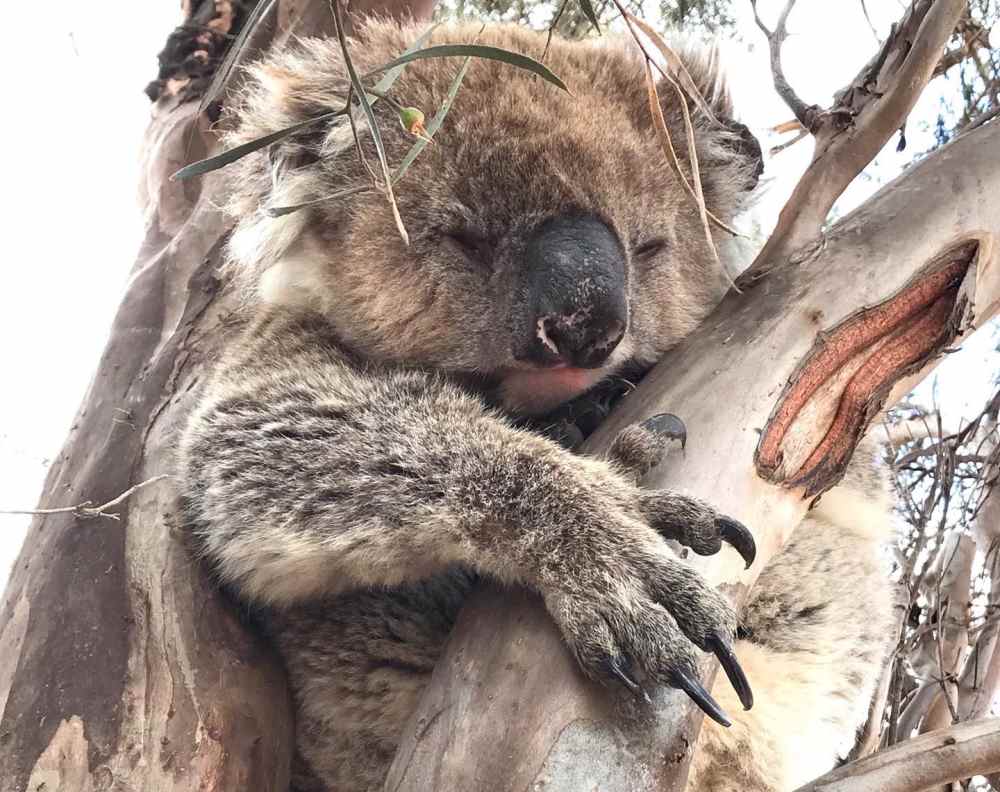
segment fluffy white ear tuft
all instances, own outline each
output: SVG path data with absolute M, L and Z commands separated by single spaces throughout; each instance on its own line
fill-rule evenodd
M 323 296 L 330 287 L 325 281 L 325 267 L 320 251 L 306 239 L 302 239 L 295 246 L 284 253 L 275 263 L 262 273 L 258 283 L 258 295 L 261 301 L 267 304 L 295 308 L 322 309 Z

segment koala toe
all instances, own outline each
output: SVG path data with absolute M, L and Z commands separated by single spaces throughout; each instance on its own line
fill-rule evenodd
M 709 505 L 699 500 L 667 491 L 651 491 L 643 493 L 640 499 L 640 509 L 648 522 L 660 535 L 690 548 L 700 555 L 713 555 L 721 549 L 723 542 L 728 543 L 740 554 L 748 569 L 756 557 L 756 546 L 751 532 L 741 523 L 731 518 L 720 515 Z
M 699 651 L 715 653 L 745 708 L 752 704 L 751 689 L 732 649 L 737 619 L 727 601 L 684 563 L 670 556 L 667 548 L 645 555 L 633 556 L 626 574 L 609 587 L 607 576 L 603 576 L 604 586 L 575 586 L 546 600 L 580 666 L 591 677 L 623 687 L 638 698 L 648 700 L 645 684 L 663 684 L 683 690 L 712 718 L 727 726 L 730 721 L 698 679 Z
M 654 416 L 642 422 L 627 427 L 619 433 L 613 442 L 607 457 L 620 469 L 637 480 L 643 476 L 660 461 L 672 441 L 679 441 L 683 449 L 687 438 L 686 428 L 680 418 L 671 414 L 663 413 Z

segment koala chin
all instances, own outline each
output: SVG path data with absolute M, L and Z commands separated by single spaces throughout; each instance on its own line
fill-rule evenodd
M 206 562 L 256 616 L 286 662 L 297 711 L 293 789 L 350 792 L 380 790 L 403 728 L 423 691 L 467 593 L 480 576 L 537 590 L 582 670 L 628 696 L 660 684 L 684 689 L 711 718 L 696 748 L 691 790 L 786 790 L 831 767 L 863 719 L 887 654 L 893 603 L 877 550 L 888 537 L 888 508 L 871 458 L 833 512 L 813 511 L 787 549 L 765 571 L 743 616 L 670 549 L 670 539 L 703 554 L 738 551 L 749 563 L 755 554 L 751 531 L 706 503 L 677 493 L 640 489 L 636 481 L 663 453 L 669 423 L 654 419 L 625 430 L 604 459 L 575 455 L 525 426 L 525 416 L 545 413 L 621 372 L 647 369 L 715 307 L 727 283 L 708 247 L 696 208 L 664 160 L 650 122 L 642 63 L 627 40 L 553 41 L 546 60 L 570 92 L 501 63 L 473 59 L 446 122 L 397 186 L 398 209 L 411 238 L 404 244 L 382 194 L 357 189 L 371 182 L 344 117 L 310 125 L 230 167 L 226 210 L 235 221 L 226 276 L 245 294 L 244 328 L 224 349 L 183 434 L 177 463 L 187 523 Z M 341 107 L 349 83 L 336 41 L 305 38 L 248 67 L 246 83 L 223 123 L 229 147 Z M 734 114 L 713 53 L 680 46 L 680 53 L 715 117 L 695 112 L 695 144 L 708 210 L 729 221 L 744 207 L 761 171 L 760 147 Z M 442 104 L 460 62 L 440 59 L 409 63 L 391 91 L 406 104 L 432 111 Z M 454 24 L 437 27 L 427 45 L 473 41 L 541 57 L 547 37 L 515 27 Z M 418 28 L 376 20 L 363 26 L 352 51 L 362 74 L 393 58 L 418 38 Z M 375 105 L 389 160 L 398 163 L 412 144 L 386 100 Z M 673 90 L 663 90 L 663 111 L 684 168 L 690 165 L 681 111 Z M 716 654 L 725 673 L 711 692 L 698 682 L 697 662 L 704 651 Z M 358 135 L 369 162 L 377 156 L 362 120 Z M 308 202 L 305 209 L 275 217 L 268 210 Z

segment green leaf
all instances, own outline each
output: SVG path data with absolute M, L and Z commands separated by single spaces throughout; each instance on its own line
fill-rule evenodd
M 467 57 L 450 85 L 444 101 L 430 122 L 426 126 L 427 137 L 431 140 L 444 121 L 451 107 L 464 78 L 471 59 Z M 407 153 L 393 175 L 392 180 L 394 184 L 399 181 L 416 158 L 429 143 L 426 139 L 418 138 Z
M 387 93 L 392 86 L 405 69 L 405 62 L 388 70 L 384 76 L 373 86 L 373 89 L 381 93 Z M 441 24 L 436 22 L 425 31 L 402 53 L 401 58 L 419 50 L 437 27 Z
M 600 28 L 599 21 L 592 4 L 590 0 L 579 0 L 582 11 L 597 31 L 600 33 Z
M 370 184 L 364 184 L 340 190 L 322 197 L 302 202 L 297 204 L 270 208 L 267 211 L 268 216 L 276 218 L 293 213 L 307 207 L 346 197 L 373 189 Z
M 219 169 L 245 156 L 270 145 L 298 131 L 314 124 L 346 114 L 346 109 L 342 108 L 303 121 L 240 145 L 216 155 L 185 166 L 170 176 L 171 181 L 183 180 Z M 389 90 L 405 68 L 404 64 L 387 71 L 373 89 L 383 93 Z M 429 28 L 404 51 L 404 55 L 419 49 L 438 25 L 434 25 Z M 264 0 L 261 5 L 265 4 L 270 0 Z
M 302 129 L 322 121 L 346 114 L 345 109 L 334 111 L 306 120 L 227 150 L 217 155 L 190 164 L 177 171 L 169 177 L 171 181 L 179 181 L 219 169 L 251 153 L 278 141 Z
M 531 72 L 562 89 L 568 92 L 567 86 L 543 64 L 525 55 L 491 46 L 472 44 L 448 44 L 435 46 L 404 54 L 365 75 L 367 77 L 397 66 L 419 60 L 434 58 L 467 56 L 499 61 Z

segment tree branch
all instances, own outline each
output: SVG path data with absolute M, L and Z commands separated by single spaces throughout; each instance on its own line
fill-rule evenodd
M 773 263 L 782 262 L 819 233 L 833 205 L 847 187 L 902 125 L 931 76 L 949 38 L 966 6 L 966 0 L 915 0 L 877 54 L 837 96 L 832 107 L 821 113 L 813 124 L 805 124 L 815 135 L 816 143 L 812 161 L 782 211 L 776 228 L 744 279 L 753 278 Z
M 961 724 L 929 733 L 843 766 L 809 784 L 799 788 L 796 792 L 918 792 L 940 785 L 1000 770 L 1000 719 L 988 719 Z
M 757 25 L 767 38 L 769 46 L 771 67 L 775 90 L 788 106 L 805 129 L 815 133 L 819 128 L 821 109 L 818 105 L 807 105 L 796 93 L 785 76 L 781 59 L 781 49 L 787 36 L 787 20 L 797 0 L 787 0 L 773 31 L 769 30 L 760 17 L 758 13 L 756 0 L 751 0 L 754 17 Z

